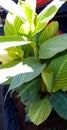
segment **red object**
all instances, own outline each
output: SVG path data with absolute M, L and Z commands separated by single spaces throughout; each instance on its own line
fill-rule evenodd
M 37 0 L 37 6 L 39 6 L 46 3 L 50 2 L 52 0 Z
M 58 32 L 59 34 L 63 34 L 63 33 L 59 28 Z

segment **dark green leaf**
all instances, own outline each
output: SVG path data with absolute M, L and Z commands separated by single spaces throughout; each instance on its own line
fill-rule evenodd
M 16 88 L 27 82 L 32 80 L 33 79 L 38 76 L 45 67 L 45 64 L 41 64 L 37 59 L 32 57 L 33 58 L 28 58 L 22 62 L 26 65 L 23 67 L 23 73 L 20 74 L 20 72 L 18 76 L 17 74 L 13 79 L 11 84 L 9 90 Z M 25 72 L 24 73 L 24 71 L 25 71 Z
M 40 85 L 40 80 L 38 79 L 34 79 L 36 80 L 33 80 L 23 85 L 19 88 L 18 89 L 17 91 L 19 92 L 19 96 L 21 97 L 21 101 L 23 102 L 27 101 L 31 102 L 35 100 L 39 93 Z
M 51 97 L 51 103 L 57 113 L 63 118 L 67 120 L 67 92 L 58 91 L 58 92 L 52 94 Z

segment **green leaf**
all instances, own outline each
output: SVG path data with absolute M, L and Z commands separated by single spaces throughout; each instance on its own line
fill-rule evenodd
M 43 32 L 42 30 L 42 32 L 39 39 L 39 44 L 45 43 L 43 42 L 50 38 L 56 35 L 58 30 L 58 22 L 56 20 L 54 23 L 54 21 L 50 23 L 44 30 Z
M 8 48 L 9 47 L 17 46 L 29 44 L 31 42 L 27 41 L 24 41 L 21 36 L 0 36 L 0 52 L 4 49 Z
M 32 0 L 26 0 L 24 4 L 21 4 L 24 2 L 21 1 L 20 3 L 20 7 L 25 10 L 24 11 L 26 18 L 26 23 L 25 21 L 23 25 L 21 25 L 19 32 L 19 34 L 28 35 L 29 35 L 29 31 L 30 33 L 33 32 L 34 32 L 35 26 L 34 22 L 36 10 L 36 0 L 30 1 Z M 32 2 L 33 2 L 33 3 L 32 4 Z
M 67 93 L 65 92 L 59 91 L 57 92 L 52 94 L 51 97 L 51 103 L 57 113 L 58 114 L 63 118 L 66 120 L 67 120 Z
M 53 72 L 49 73 L 44 70 L 42 72 L 42 78 L 45 84 L 46 84 L 46 88 L 49 93 L 51 92 L 53 84 L 53 79 L 54 77 Z
M 23 102 L 27 101 L 32 102 L 36 99 L 39 93 L 40 85 L 40 80 L 38 79 L 34 79 L 36 80 L 33 80 L 25 84 L 24 84 L 20 87 L 19 87 L 17 91 L 19 92 L 19 96 L 21 97 L 21 101 Z
M 65 1 L 56 0 L 58 1 L 54 0 L 47 6 L 47 7 L 43 9 L 37 17 L 36 22 L 36 26 L 35 33 L 39 32 L 40 31 L 44 28 L 45 28 L 48 22 L 54 17 L 58 10 L 62 5 Z
M 54 92 L 58 90 L 66 87 L 67 85 L 67 54 L 62 56 L 61 56 L 52 61 L 49 67 L 50 68 L 53 73 L 54 71 L 54 80 L 52 90 Z
M 5 21 L 4 27 L 4 31 L 5 35 L 16 35 L 17 34 L 16 30 L 14 26 L 14 21 L 16 16 L 10 13 L 8 13 Z
M 11 48 L 7 48 L 6 51 L 8 52 L 8 56 L 12 57 L 14 60 L 17 59 L 15 60 L 19 59 L 23 59 L 24 55 L 24 51 L 20 48 L 22 47 L 9 47 Z
M 39 58 L 42 59 L 47 59 L 52 57 L 58 53 L 63 51 L 67 49 L 67 41 L 66 43 L 67 39 L 67 34 L 61 34 L 63 35 L 56 36 L 44 42 L 40 47 L 39 54 Z
M 7 57 L 3 60 L 5 61 L 4 63 L 2 62 L 1 66 L 0 64 L 0 69 L 4 68 L 2 69 L 7 68 L 17 65 L 20 61 L 19 59 L 15 60 L 11 59 L 13 60 L 8 60 L 7 58 L 7 61 L 4 60 L 8 57 L 4 56 Z
M 24 52 L 24 58 L 27 58 L 31 56 L 34 56 L 33 48 L 32 48 L 31 44 L 26 44 L 28 45 L 24 45 L 21 47 Z
M 27 0 L 25 1 L 26 5 L 28 5 L 32 10 L 33 14 L 35 14 L 36 8 L 36 0 L 31 0 L 33 1 L 29 0 Z
M 5 35 L 9 35 L 7 36 L 12 35 L 19 35 L 19 30 L 21 26 L 25 24 L 27 26 L 25 27 L 29 26 L 24 23 L 30 24 L 26 22 L 24 22 L 24 19 L 23 21 L 22 17 L 15 15 L 11 13 L 8 13 L 5 21 L 4 29 Z M 22 34 L 23 36 L 23 33 Z
M 25 12 L 28 20 L 32 28 L 33 23 L 34 25 L 34 21 L 36 10 L 36 0 L 31 0 L 33 1 L 29 0 L 26 0 L 25 3 L 26 7 L 25 5 Z
M 42 74 L 44 81 L 47 86 L 48 87 L 46 87 L 48 91 L 55 92 L 59 90 L 60 89 L 62 89 L 67 88 L 67 54 L 66 54 L 64 55 L 63 55 L 54 59 L 55 60 L 52 60 L 46 69 L 46 71 L 45 69 L 43 74 Z
M 24 22 L 26 23 L 23 23 L 20 27 L 18 31 L 18 34 L 22 36 L 23 35 L 28 36 L 31 30 L 30 26 L 28 22 Z
M 47 96 L 42 99 L 37 100 L 31 104 L 29 111 L 29 117 L 32 122 L 37 125 L 41 124 L 43 122 L 47 119 L 51 112 L 52 108 L 51 104 L 50 103 L 49 98 Z
M 6 54 L 0 54 L 0 63 L 1 61 L 3 66 L 4 65 L 12 61 L 13 59 Z M 1 65 L 0 64 L 0 66 L 1 66 Z
M 24 64 L 25 64 L 25 67 L 23 67 L 23 70 L 25 70 L 25 72 L 23 71 L 23 72 L 21 72 L 21 74 L 19 73 L 20 74 L 15 76 L 12 81 L 10 87 L 9 87 L 9 91 L 20 86 L 29 81 L 30 81 L 39 75 L 41 72 L 45 68 L 46 65 L 45 64 L 41 64 L 36 58 L 33 58 L 33 57 L 32 58 L 27 58 L 26 60 L 23 61 Z M 26 67 L 26 68 L 25 68 Z
M 14 23 L 15 31 L 16 29 L 17 33 L 18 35 L 18 31 L 20 27 L 24 22 L 22 18 L 18 16 L 15 16 Z

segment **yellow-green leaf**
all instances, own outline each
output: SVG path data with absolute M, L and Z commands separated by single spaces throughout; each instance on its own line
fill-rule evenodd
M 40 31 L 45 28 L 48 22 L 54 17 L 58 10 L 64 3 L 66 1 L 57 0 L 53 0 L 47 7 L 43 9 L 37 17 L 36 22 L 36 26 L 35 33 L 36 33 Z
M 41 124 L 43 122 L 47 119 L 51 112 L 52 108 L 51 104 L 50 103 L 49 98 L 47 96 L 42 99 L 39 99 L 32 103 L 29 110 L 29 117 L 32 122 L 37 125 Z
M 50 23 L 44 30 L 41 34 L 39 40 L 39 44 L 41 44 L 48 39 L 56 35 L 58 30 L 58 22 L 56 20 L 54 23 L 54 21 Z
M 62 55 L 52 60 L 48 66 L 44 71 L 42 75 L 42 76 L 47 87 L 46 87 L 48 91 L 55 92 L 61 89 L 66 89 L 67 87 L 67 54 L 63 55 Z
M 41 76 L 42 74 L 42 78 L 46 86 L 47 91 L 50 92 L 51 92 L 53 84 L 53 76 L 54 76 L 52 72 L 50 73 L 49 73 L 44 70 L 43 69 Z

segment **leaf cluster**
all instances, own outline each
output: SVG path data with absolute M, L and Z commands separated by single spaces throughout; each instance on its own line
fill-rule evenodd
M 26 118 L 26 120 L 31 120 L 34 124 L 38 125 L 40 124 L 47 119 L 53 109 L 63 118 L 67 120 L 67 34 L 65 34 L 59 35 L 58 33 L 59 25 L 57 21 L 51 21 L 53 17 L 54 17 L 58 10 L 65 2 L 65 1 L 58 0 L 54 0 L 45 8 L 38 14 L 36 12 L 36 0 L 27 0 L 23 1 L 19 0 L 17 4 L 10 0 L 8 4 L 5 4 L 6 0 L 4 1 L 0 0 L 0 5 L 7 9 L 8 13 L 5 21 L 4 30 L 4 36 L 0 36 L 0 60 L 2 63 L 0 66 L 0 84 L 9 84 L 9 87 L 8 92 L 12 90 L 12 93 L 14 90 L 18 91 L 18 95 L 21 97 L 21 101 L 25 104 Z

